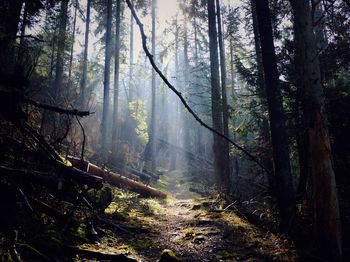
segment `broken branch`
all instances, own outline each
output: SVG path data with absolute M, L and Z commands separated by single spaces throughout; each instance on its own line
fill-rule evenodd
M 89 111 L 80 111 L 76 109 L 64 109 L 59 107 L 41 103 L 38 102 L 27 98 L 25 101 L 32 105 L 36 106 L 37 107 L 55 112 L 59 113 L 60 114 L 72 115 L 81 117 L 88 116 L 91 114 Z

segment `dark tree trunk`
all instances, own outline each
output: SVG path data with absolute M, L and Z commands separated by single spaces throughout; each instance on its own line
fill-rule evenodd
M 54 95 L 55 101 L 59 103 L 61 102 L 61 98 L 63 82 L 64 64 L 64 60 L 66 45 L 66 30 L 68 18 L 68 6 L 69 0 L 62 0 L 61 4 L 60 17 L 60 21 L 58 37 L 57 44 L 56 68 L 55 74 L 54 91 Z
M 268 111 L 264 73 L 261 48 L 260 41 L 258 20 L 256 10 L 256 0 L 250 0 L 251 7 L 254 38 L 254 46 L 256 55 L 257 69 L 257 91 L 258 95 L 261 105 L 261 112 L 260 116 L 262 121 L 259 121 L 260 134 L 261 138 L 260 143 L 262 149 L 262 153 L 261 160 L 264 166 L 273 174 L 272 154 L 271 145 L 271 139 L 269 127 L 268 118 L 265 116 Z M 270 175 L 267 175 L 270 191 L 273 193 L 275 189 L 275 184 L 274 177 Z
M 72 69 L 73 59 L 73 55 L 75 39 L 76 27 L 77 10 L 78 8 L 78 0 L 75 1 L 74 11 L 73 28 L 72 37 L 72 41 L 70 49 L 70 57 L 69 61 L 68 76 L 68 81 L 69 89 L 71 86 Z
M 325 110 L 325 106 L 317 46 L 317 43 L 312 24 L 311 10 L 309 1 L 297 0 L 291 0 L 294 16 L 295 43 L 296 51 L 296 66 L 300 81 L 303 94 L 303 108 L 309 142 L 314 204 L 314 225 L 316 236 L 321 252 L 325 253 L 331 261 L 340 261 L 342 256 L 341 228 L 339 212 L 339 207 L 335 177 L 333 168 L 330 141 Z
M 183 28 L 184 32 L 183 47 L 183 60 L 184 58 L 183 65 L 183 77 L 184 81 L 183 86 L 183 92 L 185 93 L 189 93 L 190 84 L 189 73 L 190 68 L 189 63 L 188 48 L 189 50 L 188 31 L 188 15 L 185 11 L 184 14 L 184 23 Z M 192 129 L 190 121 L 189 116 L 186 111 L 182 114 L 183 128 L 183 141 L 184 145 L 183 145 L 186 150 L 191 150 L 192 146 L 191 145 L 191 129 Z
M 105 50 L 105 54 L 104 77 L 104 88 L 103 105 L 102 128 L 102 133 L 101 131 L 102 139 L 101 137 L 102 143 L 102 149 L 103 159 L 107 161 L 107 153 L 109 148 L 107 147 L 108 135 L 108 123 L 109 111 L 110 89 L 110 75 L 111 53 L 111 43 L 112 11 L 112 0 L 107 0 L 107 18 L 106 33 Z
M 219 70 L 218 49 L 217 34 L 216 25 L 215 0 L 208 0 L 208 15 L 209 39 L 210 59 L 211 81 L 211 88 L 212 116 L 213 128 L 219 132 L 223 132 L 222 113 L 222 104 L 220 92 L 220 81 Z M 213 148 L 214 156 L 214 163 L 216 182 L 217 186 L 221 189 L 226 190 L 228 189 L 229 182 L 228 175 L 225 168 L 226 164 L 223 157 L 223 140 L 218 136 L 214 134 Z
M 133 85 L 132 80 L 133 82 L 133 70 L 134 64 L 133 66 L 134 60 L 134 19 L 132 14 L 130 14 L 130 30 L 129 54 L 129 99 L 128 99 L 131 103 L 134 98 L 134 94 Z M 133 0 L 132 3 L 133 5 Z
M 222 101 L 223 129 L 224 135 L 229 136 L 228 123 L 228 111 L 227 98 L 226 83 L 227 75 L 226 68 L 226 64 L 225 49 L 222 29 L 221 18 L 220 1 L 216 0 L 217 19 L 218 27 L 218 38 L 219 42 L 220 60 L 221 82 Z M 224 158 L 225 163 L 225 172 L 229 178 L 230 176 L 230 164 L 229 149 L 229 145 L 228 141 L 223 141 L 223 145 L 224 145 L 222 158 Z
M 235 90 L 236 81 L 235 80 L 235 74 L 234 59 L 234 55 L 233 40 L 231 36 L 230 41 L 230 70 L 231 78 L 232 106 L 233 110 L 236 106 L 237 98 Z M 237 176 L 239 175 L 239 163 L 238 158 L 239 157 L 235 156 L 233 158 L 234 168 L 234 175 Z M 233 140 L 236 141 L 236 134 L 237 133 L 233 132 Z M 233 119 L 232 122 L 233 126 L 235 126 L 235 119 Z
M 113 114 L 113 118 L 112 139 L 112 151 L 113 155 L 116 155 L 117 151 L 118 129 L 118 109 L 119 87 L 119 67 L 120 61 L 119 57 L 120 55 L 120 34 L 121 12 L 121 0 L 117 0 L 116 13 L 116 18 L 115 39 L 115 53 L 114 60 L 115 58 L 114 73 L 114 85 Z
M 88 54 L 89 41 L 90 21 L 90 14 L 91 0 L 87 0 L 85 28 L 85 37 L 84 44 L 83 63 L 83 68 L 81 81 L 80 88 L 80 99 L 81 103 L 80 103 L 82 108 L 85 108 L 86 92 L 86 84 L 87 74 Z
M 290 225 L 291 221 L 294 216 L 294 192 L 290 167 L 289 151 L 285 123 L 285 117 L 283 108 L 281 91 L 279 85 L 279 77 L 276 60 L 275 49 L 273 39 L 270 10 L 268 4 L 268 0 L 260 0 L 256 2 L 256 8 L 262 57 L 262 61 L 264 69 L 265 84 L 267 99 L 270 124 L 275 172 L 277 200 L 278 204 L 280 221 L 280 225 L 282 229 L 287 229 Z
M 13 74 L 14 70 L 15 58 L 15 43 L 18 26 L 20 19 L 21 9 L 23 5 L 24 0 L 2 0 L 0 3 L 0 39 L 0 70 L 1 82 L 4 82 L 3 74 Z
M 24 35 L 25 37 L 25 32 L 28 21 L 28 8 L 26 4 L 24 6 L 24 10 L 21 23 L 20 34 L 21 36 L 19 45 L 17 62 L 21 65 L 24 63 L 23 58 L 25 51 L 25 40 Z
M 155 136 L 156 126 L 155 128 L 156 122 L 156 94 L 155 96 L 156 80 L 155 76 L 156 72 L 152 67 L 152 87 L 151 108 L 151 123 L 150 130 L 151 162 L 151 171 L 155 173 L 156 167 L 156 153 Z M 156 37 L 155 33 L 156 13 L 156 0 L 152 0 L 152 55 L 154 60 L 155 58 L 155 47 L 156 49 L 155 42 Z

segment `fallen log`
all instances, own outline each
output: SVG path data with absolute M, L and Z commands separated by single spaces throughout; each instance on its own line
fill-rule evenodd
M 99 167 L 91 163 L 89 163 L 87 168 L 87 172 L 96 176 L 99 176 L 104 178 L 106 182 L 107 182 L 112 185 L 132 191 L 136 192 L 145 197 L 149 197 L 166 198 L 167 196 L 166 194 L 154 188 L 147 186 L 146 186 L 139 182 L 135 181 L 113 172 L 109 172 L 105 171 Z
M 95 176 L 103 178 L 106 182 L 114 186 L 133 191 L 138 193 L 144 197 L 153 197 L 165 199 L 167 196 L 165 193 L 136 181 L 132 180 L 121 175 L 116 173 L 107 171 L 95 165 L 84 160 L 79 159 L 71 156 L 69 156 L 68 159 L 74 166 L 79 167 L 86 171 L 88 173 Z
M 154 174 L 150 175 L 143 172 L 141 172 L 133 168 L 127 166 L 121 167 L 117 166 L 113 166 L 113 169 L 124 176 L 125 176 L 132 179 L 134 178 L 131 178 L 136 176 L 138 180 L 142 182 L 143 184 L 148 185 L 150 184 L 151 179 L 157 179 L 160 177 L 156 177 Z

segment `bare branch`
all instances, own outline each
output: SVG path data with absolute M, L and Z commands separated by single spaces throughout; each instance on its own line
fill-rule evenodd
M 38 37 L 34 36 L 30 34 L 31 35 L 17 35 L 16 38 L 30 38 L 40 42 L 48 42 Z
M 34 106 L 48 110 L 61 114 L 72 115 L 81 117 L 88 116 L 91 114 L 89 111 L 80 111 L 76 109 L 65 109 L 50 105 L 41 103 L 38 102 L 27 98 L 25 101 Z

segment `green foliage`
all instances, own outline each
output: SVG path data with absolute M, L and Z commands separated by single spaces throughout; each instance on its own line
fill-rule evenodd
M 136 121 L 137 125 L 135 129 L 137 135 L 142 145 L 146 145 L 147 144 L 149 139 L 148 135 L 147 114 L 146 106 L 144 101 L 140 99 L 135 100 L 129 103 L 129 109 L 131 113 L 132 118 Z

